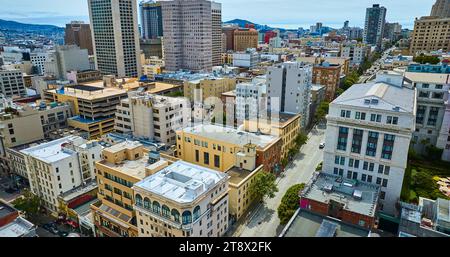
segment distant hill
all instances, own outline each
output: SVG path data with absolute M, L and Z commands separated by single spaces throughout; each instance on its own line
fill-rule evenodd
M 250 21 L 241 19 L 236 19 L 232 20 L 224 22 L 224 24 L 236 24 L 240 27 L 244 27 L 248 24 L 250 24 L 254 25 L 257 30 L 272 30 L 277 29 L 283 32 L 284 31 L 286 31 L 286 29 L 282 28 L 273 28 L 266 25 L 262 25 L 254 23 Z
M 28 24 L 5 20 L 0 19 L 0 30 L 12 31 L 31 32 L 38 32 L 46 34 L 49 33 L 59 33 L 64 32 L 64 28 L 62 28 L 52 25 L 46 25 Z

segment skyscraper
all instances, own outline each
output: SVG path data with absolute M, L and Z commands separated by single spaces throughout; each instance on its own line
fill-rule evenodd
M 221 4 L 205 0 L 174 0 L 161 2 L 163 16 L 164 40 L 164 46 L 166 69 L 170 71 L 174 71 L 184 69 L 195 71 L 211 71 L 213 64 L 220 64 L 221 60 L 222 37 L 221 24 Z
M 113 74 L 119 77 L 140 77 L 141 71 L 139 36 L 136 0 L 88 0 L 89 10 L 94 48 L 94 52 L 96 57 L 96 67 L 104 74 Z
M 92 39 L 91 29 L 89 24 L 84 24 L 84 22 L 80 21 L 73 21 L 69 24 L 66 24 L 65 35 L 64 42 L 65 40 L 65 45 L 76 45 L 80 47 L 80 49 L 87 49 L 90 56 L 94 54 Z
M 435 4 L 433 5 L 431 13 L 431 16 L 436 16 L 442 18 L 450 18 L 450 0 L 437 0 Z
M 162 14 L 161 5 L 160 3 L 156 3 L 153 1 L 146 2 L 141 2 L 139 6 L 140 7 L 141 17 L 142 34 L 142 38 L 147 39 L 153 39 L 164 36 L 163 35 Z
M 367 8 L 366 12 L 366 16 L 364 34 L 363 39 L 366 44 L 376 45 L 380 50 L 381 46 L 382 40 L 384 33 L 384 29 L 387 9 L 379 4 L 374 4 L 372 8 Z

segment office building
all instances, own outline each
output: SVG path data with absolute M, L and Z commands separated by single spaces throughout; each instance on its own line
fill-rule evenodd
M 258 48 L 258 32 L 254 29 L 238 29 L 234 31 L 233 39 L 234 47 L 233 51 L 240 52 L 245 51 L 249 48 L 254 48 L 254 49 Z
M 215 125 L 202 125 L 204 124 L 186 128 L 177 131 L 177 157 L 185 161 L 216 170 L 224 172 L 228 170 L 234 166 L 238 157 L 237 153 L 242 152 L 245 145 L 250 143 L 256 146 L 257 153 L 256 166 L 263 165 L 266 172 L 280 172 L 280 154 L 283 142 L 279 137 L 268 135 L 258 135 L 253 133 L 243 132 L 232 128 Z
M 95 175 L 93 162 L 100 160 L 100 155 L 102 147 L 94 142 L 89 142 L 77 136 L 70 136 L 68 137 L 44 143 L 20 151 L 25 155 L 25 160 L 28 178 L 30 183 L 31 191 L 42 199 L 43 205 L 52 215 L 57 216 L 59 209 L 59 203 L 57 197 L 62 194 L 95 179 Z
M 188 122 L 190 117 L 190 106 L 188 101 L 183 98 L 174 98 L 144 93 L 130 92 L 128 98 L 121 101 L 121 103 L 117 108 L 115 123 L 115 130 L 120 133 L 132 133 L 135 138 L 144 138 L 151 141 L 155 141 L 169 145 L 176 145 L 176 136 L 175 131 L 184 127 L 184 122 Z
M 385 24 L 384 37 L 385 39 L 389 39 L 391 42 L 396 41 L 401 38 L 402 29 L 402 25 L 398 23 L 387 23 Z
M 431 16 L 425 16 L 415 20 L 414 30 L 411 37 L 412 39 L 410 47 L 410 54 L 415 55 L 425 52 L 436 51 L 441 50 L 445 52 L 450 52 L 450 32 L 448 29 L 448 25 L 450 22 L 450 17 L 443 18 Z
M 259 64 L 260 60 L 260 54 L 255 50 L 257 49 L 248 49 L 242 52 L 236 52 L 232 54 L 232 65 L 235 67 L 246 68 L 251 69 L 255 67 Z
M 18 70 L 6 70 L 0 69 L 0 88 L 1 92 L 0 92 L 3 96 L 11 98 L 15 96 L 16 97 L 20 97 L 27 96 L 27 92 L 26 90 L 22 71 Z
M 202 102 L 214 100 L 216 98 L 220 100 L 222 93 L 230 91 L 236 88 L 236 78 L 210 76 L 206 76 L 198 79 L 194 77 L 192 80 L 186 80 L 184 83 L 184 97 L 188 98 L 192 102 Z
M 227 232 L 228 228 L 229 201 L 228 196 L 228 175 L 206 168 L 182 161 L 178 161 L 155 174 L 144 179 L 133 186 L 136 200 L 135 204 L 138 232 L 140 237 L 221 237 Z
M 226 51 L 224 52 L 232 50 L 233 52 L 235 46 L 234 39 L 235 31 L 239 29 L 239 27 L 234 25 L 225 25 L 222 29 L 223 34 L 225 34 L 226 40 Z
M 379 210 L 389 215 L 398 215 L 395 205 L 399 200 L 405 171 L 407 164 L 408 152 L 412 135 L 415 130 L 415 123 L 416 95 L 415 90 L 403 86 L 404 80 L 403 76 L 392 72 L 384 72 L 378 74 L 375 82 L 354 85 L 333 101 L 330 105 L 326 135 L 323 171 L 326 173 L 381 186 Z
M 350 58 L 350 64 L 353 66 L 358 66 L 362 64 L 369 56 L 371 52 L 371 47 L 365 44 L 353 43 L 346 44 L 343 45 L 341 51 L 341 57 Z
M 90 24 L 86 24 L 82 21 L 72 21 L 70 24 L 66 24 L 64 41 L 65 45 L 77 45 L 80 49 L 84 49 L 88 50 L 89 56 L 94 54 L 92 38 L 92 34 Z
M 48 59 L 45 63 L 45 74 L 48 76 L 52 76 L 58 79 L 63 80 L 67 80 L 67 73 L 71 71 L 85 71 L 90 70 L 89 58 L 87 49 L 81 49 L 75 45 L 66 45 L 62 46 L 56 46 L 55 51 L 50 53 Z
M 222 36 L 221 25 L 221 4 L 205 0 L 176 0 L 161 2 L 163 16 L 164 38 L 164 51 L 167 71 L 177 71 L 181 69 L 185 69 L 193 71 L 210 71 L 213 66 L 220 65 L 221 61 Z
M 416 152 L 425 154 L 426 150 L 426 146 L 424 142 L 436 146 L 441 132 L 446 111 L 446 102 L 449 96 L 450 84 L 449 73 L 417 72 L 408 72 L 405 73 L 405 78 L 412 83 L 413 87 L 417 89 L 417 102 L 416 125 L 416 129 L 413 135 L 412 144 Z M 413 65 L 409 70 L 416 70 L 418 65 Z M 440 65 L 436 65 L 438 69 Z
M 45 96 L 46 100 L 53 102 L 58 102 L 62 103 L 69 102 L 74 104 L 74 117 L 70 118 L 68 121 L 69 126 L 87 132 L 90 139 L 94 139 L 99 137 L 114 130 L 114 120 L 116 111 L 116 107 L 120 102 L 121 99 L 127 98 L 127 91 L 124 89 L 120 89 L 117 87 L 106 87 L 90 84 L 77 84 L 79 85 L 68 86 L 46 91 Z
M 143 39 L 155 39 L 159 38 L 163 36 L 163 25 L 162 16 L 161 3 L 153 1 L 149 1 L 147 2 L 141 2 L 139 5 L 141 16 L 141 23 L 142 29 L 141 33 Z
M 430 16 L 432 16 L 444 18 L 449 18 L 450 16 L 450 1 L 448 0 L 436 0 L 436 3 L 433 5 L 432 10 Z
M 137 7 L 136 0 L 88 0 L 90 20 L 92 32 L 93 43 L 96 60 L 96 69 L 101 71 L 104 75 L 115 75 L 119 77 L 140 77 L 141 73 L 141 67 Z
M 310 93 L 312 85 L 313 67 L 312 65 L 295 62 L 286 62 L 284 63 L 275 65 L 267 68 L 267 83 L 268 107 L 272 113 L 278 113 L 280 112 L 287 113 L 301 114 L 301 129 L 305 129 L 308 125 L 309 118 L 310 98 Z
M 331 64 L 327 62 L 322 63 L 314 66 L 313 71 L 313 75 L 312 82 L 313 84 L 322 85 L 326 87 L 325 99 L 330 102 L 336 97 L 336 90 L 339 88 L 341 76 L 341 65 Z
M 144 39 L 140 40 L 140 47 L 144 54 L 145 58 L 145 64 L 149 64 L 148 61 L 150 59 L 159 58 L 163 63 L 163 53 L 162 38 L 157 38 L 153 39 Z
M 267 115 L 267 88 L 265 82 L 253 81 L 248 83 L 239 83 L 236 87 L 235 95 L 236 97 L 235 103 L 237 124 L 240 125 L 246 120 L 256 120 L 263 115 Z
M 363 42 L 370 45 L 376 46 L 380 51 L 384 33 L 385 25 L 386 14 L 387 10 L 386 8 L 378 4 L 374 4 L 372 8 L 367 8 L 366 13 L 364 33 L 363 38 Z
M 38 75 L 42 75 L 45 74 L 45 62 L 48 61 L 49 55 L 49 53 L 47 52 L 32 52 L 34 53 L 30 53 L 30 60 L 32 64 L 35 68 L 37 70 L 35 70 Z

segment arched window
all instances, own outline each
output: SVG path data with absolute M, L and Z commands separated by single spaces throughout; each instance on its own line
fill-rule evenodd
M 183 211 L 182 217 L 182 221 L 183 225 L 189 224 L 192 223 L 192 215 L 190 211 L 185 211 L 184 213 Z
M 200 217 L 201 213 L 200 206 L 196 206 L 198 207 L 195 207 L 193 214 L 193 220 L 195 221 Z
M 149 209 L 151 209 L 151 202 L 147 197 L 145 198 L 144 199 L 144 208 Z
M 153 204 L 153 212 L 158 213 L 159 215 L 160 211 L 160 204 L 156 201 L 154 201 Z
M 162 208 L 162 216 L 170 218 L 170 209 L 165 205 L 163 205 Z
M 137 193 L 135 197 L 136 203 L 136 205 L 142 207 L 142 197 L 138 194 Z
M 180 223 L 180 213 L 177 211 L 179 210 L 173 209 L 171 213 L 173 217 L 175 222 Z

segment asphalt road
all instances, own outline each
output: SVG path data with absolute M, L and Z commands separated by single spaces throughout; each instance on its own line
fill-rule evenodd
M 290 166 L 285 172 L 285 176 L 277 180 L 279 191 L 274 198 L 266 200 L 264 204 L 259 206 L 251 215 L 249 221 L 234 232 L 233 236 L 250 237 L 276 237 L 281 233 L 284 227 L 280 225 L 280 221 L 277 214 L 277 209 L 286 191 L 292 186 L 296 184 L 306 183 L 311 179 L 316 168 L 323 160 L 323 150 L 319 150 L 319 146 L 325 139 L 325 128 L 318 129 L 316 128 L 310 132 L 308 142 L 302 148 L 300 153 Z

